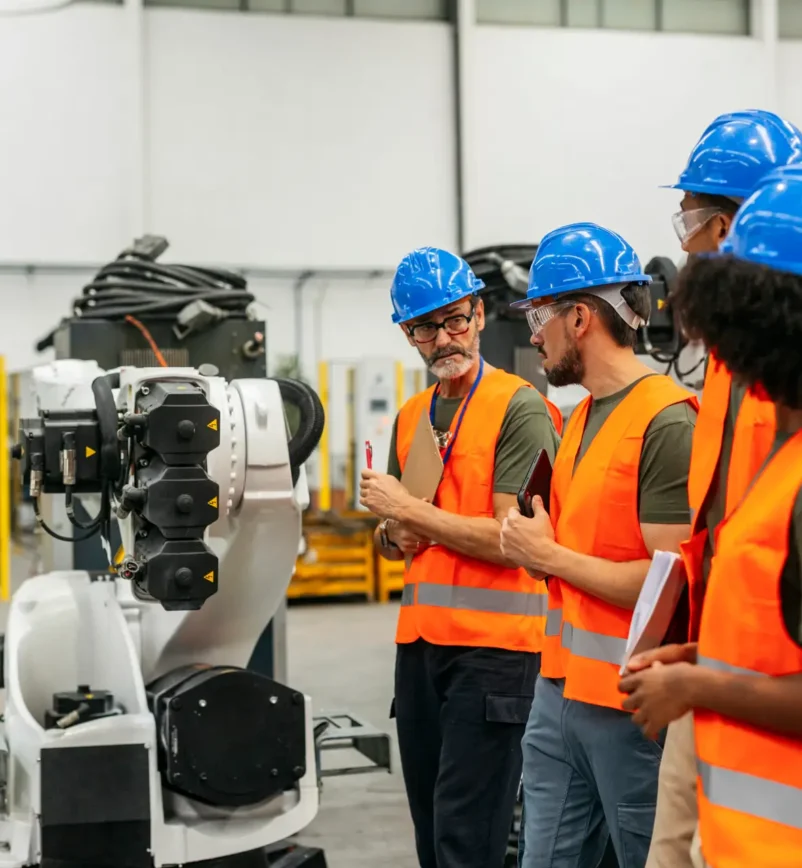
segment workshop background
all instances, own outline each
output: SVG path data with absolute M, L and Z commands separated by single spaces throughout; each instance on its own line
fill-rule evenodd
M 266 323 L 267 373 L 294 372 L 321 390 L 330 425 L 309 470 L 315 503 L 290 597 L 312 597 L 317 605 L 294 605 L 288 615 L 288 660 L 294 683 L 312 696 L 316 707 L 345 707 L 388 732 L 397 592 L 402 575 L 377 562 L 353 504 L 362 430 L 379 423 L 385 439 L 398 403 L 426 382 L 419 359 L 390 320 L 389 284 L 396 262 L 416 245 L 436 245 L 462 252 L 498 244 L 534 245 L 550 228 L 577 219 L 597 221 L 625 234 L 645 262 L 656 255 L 679 261 L 679 246 L 670 222 L 678 194 L 658 188 L 675 180 L 703 128 L 720 112 L 755 107 L 773 110 L 802 125 L 802 0 L 317 0 L 85 0 L 42 12 L 46 0 L 1 0 L 0 5 L 0 284 L 6 312 L 0 319 L 0 349 L 8 372 L 18 372 L 52 357 L 35 351 L 35 343 L 55 327 L 97 269 L 146 232 L 164 236 L 171 244 L 162 261 L 223 266 L 244 272 Z M 325 848 L 331 868 L 362 865 L 415 866 L 412 832 L 394 749 L 394 773 L 326 779 L 320 814 L 303 838 Z M 25 578 L 24 546 L 17 549 L 15 582 Z M 387 401 L 364 372 L 381 370 Z

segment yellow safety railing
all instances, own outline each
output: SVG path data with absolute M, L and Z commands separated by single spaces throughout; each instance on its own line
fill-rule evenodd
M 318 394 L 325 413 L 326 422 L 319 443 L 319 485 L 318 506 L 321 511 L 329 511 L 331 507 L 330 451 L 329 436 L 329 389 L 328 366 L 326 362 L 320 362 L 318 366 Z
M 11 580 L 11 510 L 9 427 L 8 386 L 6 374 L 5 358 L 0 355 L 0 437 L 2 437 L 2 448 L 0 452 L 0 599 L 7 602 L 10 598 Z

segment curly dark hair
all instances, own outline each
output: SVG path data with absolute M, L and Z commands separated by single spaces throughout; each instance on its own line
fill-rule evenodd
M 688 336 L 702 341 L 741 383 L 750 387 L 762 387 L 773 402 L 780 402 L 794 409 L 802 409 L 802 277 L 726 256 L 706 257 L 691 256 L 680 274 L 677 286 L 670 299 Z

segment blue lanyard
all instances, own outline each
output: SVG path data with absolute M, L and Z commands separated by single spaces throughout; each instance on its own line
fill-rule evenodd
M 443 465 L 446 466 L 449 460 L 459 432 L 465 413 L 472 398 L 483 376 L 484 360 L 480 356 L 480 363 L 477 377 L 472 386 L 462 405 L 454 432 L 449 442 L 443 457 Z M 436 401 L 440 388 L 439 382 L 432 395 L 429 412 L 430 423 L 434 429 Z

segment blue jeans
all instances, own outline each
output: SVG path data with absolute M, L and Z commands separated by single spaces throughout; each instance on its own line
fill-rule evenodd
M 654 822 L 663 736 L 658 743 L 646 738 L 627 713 L 563 698 L 563 681 L 539 677 L 523 743 L 523 814 L 518 864 L 525 868 L 597 868 L 611 838 L 620 868 L 645 868 Z

